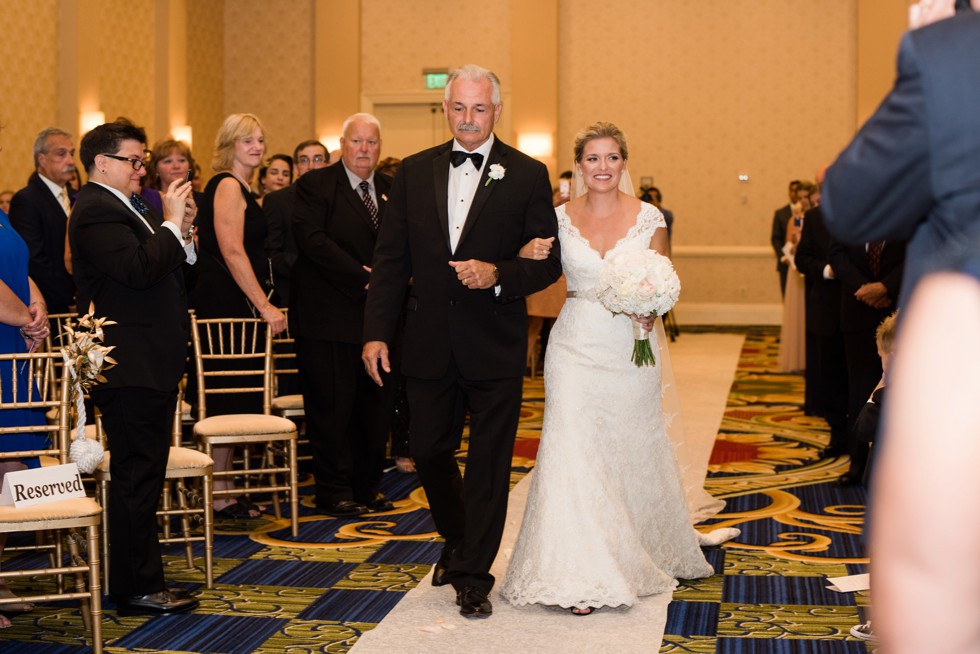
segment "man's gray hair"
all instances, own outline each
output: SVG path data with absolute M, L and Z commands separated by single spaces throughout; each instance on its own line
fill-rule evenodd
M 480 81 L 487 78 L 492 84 L 492 102 L 495 106 L 500 104 L 500 83 L 499 79 L 493 72 L 489 70 L 474 64 L 466 64 L 453 71 L 448 78 L 445 90 L 445 99 L 448 103 L 450 99 L 450 92 L 452 84 L 456 79 L 463 79 L 473 81 Z
M 355 113 L 347 118 L 342 125 L 342 135 L 346 136 L 349 127 L 352 123 L 359 122 L 364 122 L 375 126 L 380 137 L 381 131 L 381 127 L 380 123 L 376 117 L 367 113 Z
M 42 130 L 36 137 L 33 147 L 33 152 L 35 168 L 37 170 L 40 154 L 47 154 L 47 141 L 49 137 L 56 136 L 62 136 L 71 139 L 72 135 L 66 131 L 56 127 L 50 127 Z

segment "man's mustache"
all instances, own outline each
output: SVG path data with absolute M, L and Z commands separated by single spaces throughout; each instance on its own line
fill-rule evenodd
M 479 125 L 472 123 L 459 123 L 456 127 L 458 131 L 469 132 L 476 132 L 480 131 Z

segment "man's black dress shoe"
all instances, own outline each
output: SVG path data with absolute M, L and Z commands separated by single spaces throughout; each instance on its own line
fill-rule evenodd
M 360 503 L 367 507 L 369 513 L 376 513 L 392 511 L 395 508 L 392 502 L 385 497 L 382 493 L 378 493 L 374 499 Z
M 465 587 L 457 593 L 456 603 L 460 606 L 460 613 L 463 617 L 472 618 L 484 618 L 489 617 L 492 613 L 492 605 L 484 591 L 471 587 Z
M 456 545 L 452 545 L 446 544 L 438 561 L 433 568 L 432 585 L 438 587 L 448 584 L 449 580 L 445 578 L 449 563 L 456 548 Z
M 181 597 L 165 590 L 160 592 L 137 596 L 116 596 L 117 611 L 120 616 L 128 616 L 148 614 L 172 614 L 192 610 L 198 607 L 199 601 L 193 597 Z
M 335 517 L 349 517 L 358 516 L 368 512 L 368 507 L 352 500 L 339 500 L 339 501 L 323 504 L 316 504 L 316 511 L 319 513 Z

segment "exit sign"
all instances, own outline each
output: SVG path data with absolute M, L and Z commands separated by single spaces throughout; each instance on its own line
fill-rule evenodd
M 446 87 L 449 75 L 449 70 L 445 68 L 425 68 L 422 72 L 425 89 L 443 89 Z
M 448 75 L 447 73 L 430 73 L 425 75 L 425 88 L 430 89 L 444 89 L 447 83 Z

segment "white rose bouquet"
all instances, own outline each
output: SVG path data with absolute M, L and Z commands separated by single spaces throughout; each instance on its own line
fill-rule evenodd
M 669 259 L 653 250 L 646 249 L 620 252 L 609 259 L 601 271 L 596 289 L 596 296 L 600 303 L 614 314 L 627 314 L 633 316 L 661 316 L 676 304 L 680 291 L 680 281 Z M 632 361 L 639 367 L 656 363 L 649 341 L 649 333 L 633 320 L 634 342 Z

